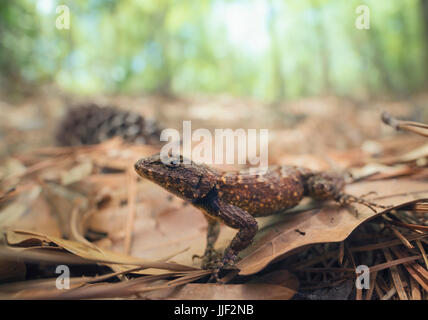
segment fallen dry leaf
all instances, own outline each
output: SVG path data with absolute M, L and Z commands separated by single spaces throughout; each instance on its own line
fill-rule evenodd
M 4 282 L 25 280 L 26 270 L 26 266 L 24 262 L 22 260 L 18 259 L 2 257 L 0 259 L 0 283 Z
M 177 287 L 173 289 L 167 289 L 151 292 L 149 296 L 152 299 L 185 300 L 287 300 L 293 297 L 295 293 L 295 291 L 283 286 L 263 283 L 239 284 L 218 284 L 208 283 L 204 284 L 190 283 L 181 287 Z
M 82 243 L 42 234 L 30 231 L 19 230 L 7 231 L 6 240 L 9 245 L 22 246 L 23 241 L 33 243 L 38 240 L 47 243 L 51 242 L 64 249 L 82 258 L 107 265 L 113 268 L 117 272 L 137 266 L 142 266 L 147 269 L 154 268 L 163 270 L 186 271 L 195 270 L 193 268 L 182 265 L 157 261 L 151 261 L 122 254 L 99 248 L 94 245 L 90 245 Z M 163 259 L 166 260 L 168 256 Z
M 93 169 L 93 165 L 91 161 L 85 161 L 70 169 L 66 171 L 61 174 L 61 184 L 64 185 L 69 185 L 82 180 L 88 177 L 92 173 Z
M 254 277 L 254 279 L 250 282 L 261 283 L 266 283 L 284 286 L 288 288 L 293 290 L 297 290 L 299 286 L 299 282 L 296 276 L 287 270 L 277 270 L 270 272 L 259 277 Z
M 299 213 L 284 214 L 273 217 L 266 224 L 261 227 L 252 247 L 246 250 L 244 258 L 237 263 L 241 275 L 249 275 L 257 272 L 273 261 L 277 260 L 292 250 L 311 244 L 327 242 L 337 242 L 342 241 L 348 237 L 350 233 L 362 223 L 376 217 L 375 213 L 363 205 L 355 204 L 359 214 L 358 218 L 349 209 L 327 204 L 322 208 Z M 397 207 L 428 198 L 428 184 L 412 180 L 393 179 L 388 180 L 369 182 L 363 182 L 351 185 L 345 189 L 349 193 L 358 196 L 371 191 L 377 191 L 377 196 L 371 199 L 379 204 Z

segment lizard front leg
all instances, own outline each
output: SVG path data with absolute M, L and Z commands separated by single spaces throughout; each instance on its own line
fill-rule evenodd
M 258 224 L 254 217 L 247 212 L 236 206 L 224 203 L 220 205 L 219 216 L 226 225 L 239 230 L 227 248 L 225 249 L 222 260 L 222 266 L 233 265 L 237 258 L 239 252 L 243 250 L 250 245 L 258 230 Z
M 218 279 L 218 273 L 222 268 L 233 265 L 236 260 L 239 253 L 241 251 L 250 245 L 258 230 L 258 226 L 257 222 L 253 216 L 244 210 L 238 207 L 225 202 L 221 200 L 217 197 L 216 193 L 211 193 L 203 200 L 197 206 L 205 211 L 205 212 L 221 221 L 229 227 L 239 230 L 229 245 L 225 250 L 223 256 L 219 265 L 214 269 L 212 278 Z

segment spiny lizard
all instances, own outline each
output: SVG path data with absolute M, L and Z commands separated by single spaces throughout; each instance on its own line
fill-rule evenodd
M 187 164 L 183 162 L 183 156 L 171 156 L 166 162 L 161 160 L 160 153 L 150 157 L 141 159 L 135 164 L 135 170 L 142 177 L 156 183 L 168 191 L 189 202 L 204 213 L 208 221 L 208 226 L 206 250 L 202 257 L 202 268 L 213 270 L 213 277 L 218 280 L 218 273 L 221 268 L 233 265 L 239 252 L 246 248 L 252 241 L 258 230 L 258 225 L 255 218 L 275 214 L 296 206 L 306 196 L 319 200 L 333 200 L 342 205 L 348 205 L 352 203 L 360 203 L 370 207 L 384 207 L 342 192 L 346 182 L 341 174 L 322 172 L 314 172 L 306 168 L 289 166 L 272 166 L 263 174 L 252 174 L 247 170 L 236 172 L 221 173 L 216 170 L 205 165 L 197 164 L 191 161 Z M 213 249 L 219 234 L 219 221 L 232 228 L 238 229 L 238 232 L 224 252 L 222 256 Z

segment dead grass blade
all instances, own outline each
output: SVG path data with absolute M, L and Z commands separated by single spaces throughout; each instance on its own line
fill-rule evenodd
M 95 262 L 107 264 L 113 264 L 124 265 L 123 268 L 129 268 L 126 266 L 140 266 L 146 268 L 153 268 L 174 271 L 184 271 L 199 270 L 195 268 L 174 263 L 169 263 L 161 261 L 150 261 L 130 256 L 117 253 L 107 250 L 101 249 L 93 245 L 89 246 L 85 244 L 73 241 L 67 240 L 30 231 L 16 230 L 13 232 L 30 237 L 34 236 L 43 239 L 47 242 L 51 242 L 64 249 L 82 258 Z M 11 235 L 11 232 L 7 233 Z
M 127 172 L 128 184 L 128 202 L 129 210 L 127 220 L 126 228 L 126 232 L 124 244 L 124 252 L 129 255 L 131 251 L 131 245 L 135 216 L 136 212 L 135 211 L 136 191 L 136 187 L 135 174 L 133 168 L 129 168 Z
M 401 300 L 408 300 L 407 293 L 406 295 L 402 281 L 398 272 L 398 270 L 397 266 L 391 266 L 390 268 L 391 274 L 395 288 L 397 292 L 400 299 Z M 392 257 L 388 249 L 383 249 L 383 252 L 387 261 L 389 262 L 393 261 Z
M 412 277 L 424 288 L 424 290 L 428 291 L 428 271 L 414 261 L 413 262 L 409 262 L 404 264 L 404 266 Z M 403 259 L 407 258 L 407 254 L 402 251 L 396 248 L 392 248 L 393 253 L 398 257 L 401 259 Z
M 422 123 L 410 121 L 407 121 L 399 120 L 393 117 L 388 113 L 387 112 L 383 112 L 381 116 L 382 121 L 386 124 L 391 126 L 392 127 L 397 130 L 403 130 L 412 132 L 423 136 L 428 137 L 428 125 Z

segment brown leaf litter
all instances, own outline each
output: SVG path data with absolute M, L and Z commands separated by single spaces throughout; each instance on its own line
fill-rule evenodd
M 206 283 L 210 272 L 201 269 L 192 256 L 203 252 L 205 245 L 206 221 L 200 212 L 151 183 L 138 178 L 132 168 L 137 159 L 157 152 L 153 147 L 128 145 L 117 139 L 93 146 L 65 148 L 44 148 L 10 158 L 2 168 L 0 183 L 0 228 L 3 232 L 3 245 L 0 251 L 0 297 L 9 299 L 36 298 L 86 299 L 97 298 L 184 299 L 279 299 L 324 297 L 329 296 L 324 289 L 355 281 L 355 267 L 363 263 L 369 266 L 372 286 L 367 290 L 343 290 L 341 298 L 370 299 L 428 299 L 427 234 L 428 176 L 426 143 L 409 143 L 409 137 L 377 141 L 378 152 L 359 150 L 352 152 L 328 152 L 322 157 L 303 155 L 288 156 L 295 162 L 304 159 L 311 168 L 344 168 L 354 175 L 355 182 L 347 186 L 346 192 L 391 207 L 375 212 L 356 203 L 354 210 L 329 203 L 304 202 L 290 212 L 258 219 L 260 228 L 253 245 L 243 252 L 237 266 L 240 272 L 225 272 L 223 285 Z M 80 271 L 71 276 L 71 289 L 59 292 L 55 286 L 55 275 L 47 271 L 58 263 L 95 269 L 94 273 Z M 237 231 L 223 226 L 216 249 L 224 249 Z M 26 273 L 34 263 L 38 266 L 37 276 Z M 285 157 L 278 154 L 272 162 L 285 163 Z

